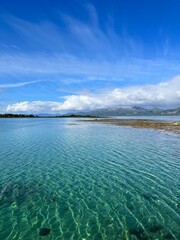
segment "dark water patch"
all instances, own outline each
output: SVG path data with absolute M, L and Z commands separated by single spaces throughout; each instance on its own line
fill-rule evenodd
M 128 202 L 126 205 L 127 207 L 130 211 L 134 211 L 135 210 L 135 206 L 132 202 Z
M 151 223 L 149 229 L 150 232 L 153 233 L 158 233 L 163 230 L 163 228 L 160 224 L 156 223 Z
M 62 201 L 62 200 L 58 202 L 59 212 L 60 216 L 62 216 L 62 217 L 69 212 L 69 207 L 66 201 Z
M 39 236 L 46 236 L 50 234 L 51 229 L 47 228 L 41 228 L 39 231 Z
M 36 192 L 34 188 L 34 185 L 30 184 L 27 184 L 23 182 L 18 181 L 20 182 L 13 182 L 5 184 L 4 185 L 4 189 L 1 193 L 1 204 L 7 204 L 11 205 L 14 202 L 16 202 L 17 206 L 21 205 L 22 203 L 26 202 L 27 198 L 29 197 Z
M 129 234 L 132 238 L 134 236 L 139 240 L 148 240 L 149 239 L 147 234 L 143 228 L 141 227 L 137 227 L 129 230 Z
M 151 201 L 151 200 L 156 201 L 160 200 L 159 199 L 159 197 L 158 196 L 154 194 L 149 192 L 146 192 L 141 194 L 142 195 L 144 199 Z
M 48 190 L 47 186 L 41 183 L 34 182 L 16 181 L 10 183 L 4 184 L 1 187 L 0 200 L 0 205 L 4 205 L 5 203 L 8 207 L 9 206 L 14 203 L 18 206 L 22 206 L 20 205 L 25 204 L 30 200 L 32 201 L 38 198 L 38 199 L 42 199 L 48 203 L 46 204 L 54 203 L 58 201 L 58 199 L 57 194 L 53 192 Z
M 180 209 L 180 203 L 177 203 L 176 206 L 179 211 Z
M 165 233 L 163 236 L 164 239 L 167 240 L 175 240 L 176 238 L 171 234 L 173 233 L 168 232 L 170 233 Z
M 104 224 L 107 226 L 112 225 L 114 221 L 115 220 L 111 217 L 105 217 L 104 220 Z
M 57 196 L 53 196 L 51 197 L 50 198 L 50 202 L 54 203 L 58 201 L 58 197 Z

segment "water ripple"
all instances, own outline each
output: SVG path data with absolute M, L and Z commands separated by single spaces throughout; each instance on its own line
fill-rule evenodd
M 180 149 L 180 139 L 175 135 L 170 135 L 152 130 L 127 128 L 111 126 L 83 124 L 69 125 L 70 120 L 60 119 L 28 119 L 19 121 L 13 120 L 1 123 L 0 151 L 1 149 L 0 162 L 1 173 L 0 180 L 0 239 L 15 240 L 21 239 L 26 240 L 43 238 L 38 234 L 41 228 L 51 229 L 47 239 L 64 239 L 79 240 L 86 239 L 93 240 L 102 239 L 106 240 L 165 239 L 180 239 L 179 225 L 180 221 Z

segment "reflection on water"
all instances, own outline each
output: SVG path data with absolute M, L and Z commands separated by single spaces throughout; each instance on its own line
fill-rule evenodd
M 180 138 L 176 135 L 170 135 L 150 129 L 138 129 L 118 127 L 103 125 L 93 125 L 85 123 L 71 124 L 75 121 L 71 119 L 17 119 L 11 119 L 7 121 L 3 119 L 0 123 L 0 167 L 1 171 L 0 180 L 0 239 L 60 239 L 90 239 L 124 240 L 147 239 L 180 239 L 179 225 L 180 221 L 180 182 L 179 178 L 180 172 Z

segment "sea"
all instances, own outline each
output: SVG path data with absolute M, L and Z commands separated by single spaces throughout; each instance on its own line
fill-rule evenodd
M 151 129 L 116 126 L 97 123 L 93 124 L 70 118 L 43 118 L 25 119 L 0 119 L 0 240 L 38 240 L 42 239 L 63 240 L 166 240 L 180 240 L 180 135 L 168 132 Z M 180 120 L 180 118 L 169 117 L 164 120 Z M 157 117 L 155 119 L 163 120 Z

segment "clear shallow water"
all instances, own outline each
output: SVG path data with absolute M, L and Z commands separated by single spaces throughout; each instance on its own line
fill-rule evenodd
M 161 132 L 152 129 L 137 129 L 129 127 L 121 127 L 97 124 L 82 123 L 78 122 L 76 126 L 71 124 L 76 120 L 70 119 L 0 119 L 0 240 L 20 239 L 25 240 L 48 239 L 65 239 L 70 240 L 90 239 L 123 240 L 128 239 L 132 240 L 139 239 L 180 239 L 180 136 Z M 43 237 L 39 236 L 40 227 L 46 227 L 51 229 L 50 235 Z

